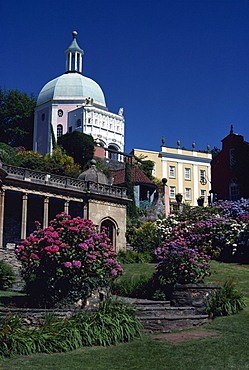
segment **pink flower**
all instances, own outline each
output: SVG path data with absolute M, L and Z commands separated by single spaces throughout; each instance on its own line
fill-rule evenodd
M 80 268 L 82 265 L 80 261 L 73 261 L 73 266 L 76 268 Z
M 37 254 L 33 253 L 31 254 L 31 258 L 38 259 L 39 259 L 39 256 Z
M 66 262 L 65 261 L 64 266 L 68 268 L 72 267 L 72 263 L 70 262 Z
M 111 271 L 112 275 L 116 276 L 117 274 L 117 270 L 116 269 L 112 269 Z

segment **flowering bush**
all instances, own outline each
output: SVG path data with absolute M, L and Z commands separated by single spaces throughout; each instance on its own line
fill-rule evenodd
M 220 217 L 220 215 L 215 212 L 212 218 L 209 209 L 201 214 L 200 212 L 196 213 L 194 208 L 193 210 L 192 218 L 184 220 L 182 216 L 180 221 L 178 215 L 171 215 L 168 219 L 155 221 L 154 225 L 157 229 L 161 239 L 165 243 L 172 241 L 176 243 L 182 243 L 182 242 L 190 248 L 198 247 L 199 250 L 209 255 L 213 258 L 221 258 L 224 260 L 228 260 L 230 255 L 231 257 L 237 247 L 239 233 L 243 232 L 246 226 L 245 220 Z M 190 212 L 188 212 L 188 213 L 190 217 Z
M 98 285 L 106 285 L 108 280 L 111 280 L 121 274 L 123 270 L 116 260 L 116 254 L 110 244 L 110 240 L 104 232 L 98 233 L 95 225 L 89 220 L 78 218 L 72 219 L 66 213 L 62 213 L 50 222 L 50 226 L 44 229 L 40 229 L 40 223 L 36 221 L 37 229 L 24 241 L 17 247 L 16 252 L 17 258 L 22 262 L 22 274 L 26 283 L 27 292 L 40 304 L 45 304 L 51 306 L 57 303 L 66 303 L 75 301 L 80 298 L 86 298 Z
M 201 252 L 196 248 L 190 248 L 183 243 L 170 242 L 162 247 L 160 247 L 155 250 L 155 254 L 157 255 L 160 260 L 160 262 L 155 266 L 156 272 L 154 276 L 159 282 L 162 285 L 170 285 L 178 283 L 181 284 L 203 282 L 204 277 L 211 274 L 209 261 L 210 257 L 202 252 Z

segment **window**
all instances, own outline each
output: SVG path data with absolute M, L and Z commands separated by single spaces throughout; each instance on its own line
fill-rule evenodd
M 235 178 L 231 180 L 229 184 L 230 200 L 234 200 L 233 201 L 241 199 L 240 198 L 240 194 L 239 189 L 238 182 L 236 178 Z
M 191 188 L 186 188 L 185 191 L 185 199 L 187 200 L 191 200 Z
M 60 124 L 58 124 L 57 127 L 57 138 L 63 135 L 63 126 Z
M 114 145 L 110 145 L 109 144 L 108 149 L 110 149 L 108 157 L 110 158 L 108 159 L 117 160 L 118 160 L 118 150 Z
M 191 171 L 190 173 L 190 168 L 185 168 L 185 178 L 186 180 L 190 180 L 192 178 L 190 177 Z
M 205 182 L 206 184 L 206 171 L 204 170 L 200 170 L 200 182 L 204 184 Z
M 175 199 L 176 189 L 174 186 L 170 186 L 169 192 L 169 196 L 172 200 L 172 198 Z
M 81 119 L 78 119 L 76 123 L 76 127 L 78 128 L 81 127 Z
M 41 117 L 43 122 L 45 119 L 45 114 L 43 113 Z
M 204 199 L 205 202 L 206 200 L 206 190 L 201 190 L 200 193 L 200 197 Z
M 175 178 L 175 166 L 169 166 L 169 177 L 174 178 Z
M 231 150 L 230 148 L 230 167 L 233 168 L 233 166 L 234 166 L 236 162 L 235 157 L 235 151 L 233 147 Z

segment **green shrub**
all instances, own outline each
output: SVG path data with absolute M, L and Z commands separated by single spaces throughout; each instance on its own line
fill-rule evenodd
M 242 293 L 239 292 L 235 287 L 234 283 L 230 281 L 226 281 L 220 289 L 216 291 L 215 295 L 210 299 L 207 309 L 208 314 L 212 318 L 219 316 L 226 316 L 238 313 L 241 310 L 245 307 L 245 299 Z
M 121 250 L 118 252 L 117 259 L 120 264 L 140 263 L 152 262 L 151 261 L 151 257 L 149 252 L 147 252 L 141 253 L 130 250 L 126 252 Z
M 6 290 L 8 289 L 12 286 L 16 279 L 14 271 L 12 267 L 6 262 L 2 260 L 0 260 L 0 290 Z
M 129 297 L 134 298 L 148 299 L 157 300 L 166 300 L 166 295 L 165 293 L 158 284 L 156 280 L 151 277 L 145 275 L 141 275 L 133 279 L 127 278 L 123 278 L 119 279 L 113 283 L 112 288 L 112 292 L 117 295 Z
M 1 320 L 0 331 L 0 342 L 4 344 L 0 346 L 0 357 L 11 357 L 17 355 L 29 355 L 35 353 L 50 353 L 70 351 L 85 346 L 99 345 L 104 346 L 130 341 L 141 334 L 141 325 L 136 316 L 135 310 L 129 306 L 118 302 L 108 301 L 100 304 L 99 310 L 90 316 L 81 313 L 65 320 L 60 320 L 53 314 L 46 315 L 43 326 L 35 330 L 23 325 L 23 319 L 15 315 L 8 314 Z
M 154 223 L 152 222 L 144 222 L 140 227 L 136 228 L 134 228 L 133 232 L 129 237 L 129 241 L 134 250 L 138 252 L 144 252 L 148 251 L 152 254 L 157 247 L 161 245 L 161 238 Z

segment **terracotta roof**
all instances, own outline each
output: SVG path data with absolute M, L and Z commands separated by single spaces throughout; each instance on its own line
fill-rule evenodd
M 132 180 L 134 183 L 138 183 L 149 184 L 155 186 L 156 186 L 154 182 L 149 179 L 137 166 L 132 166 L 131 169 L 131 174 Z M 118 170 L 112 171 L 114 178 L 113 186 L 114 185 L 120 185 L 125 183 L 125 169 L 120 169 L 122 170 Z

